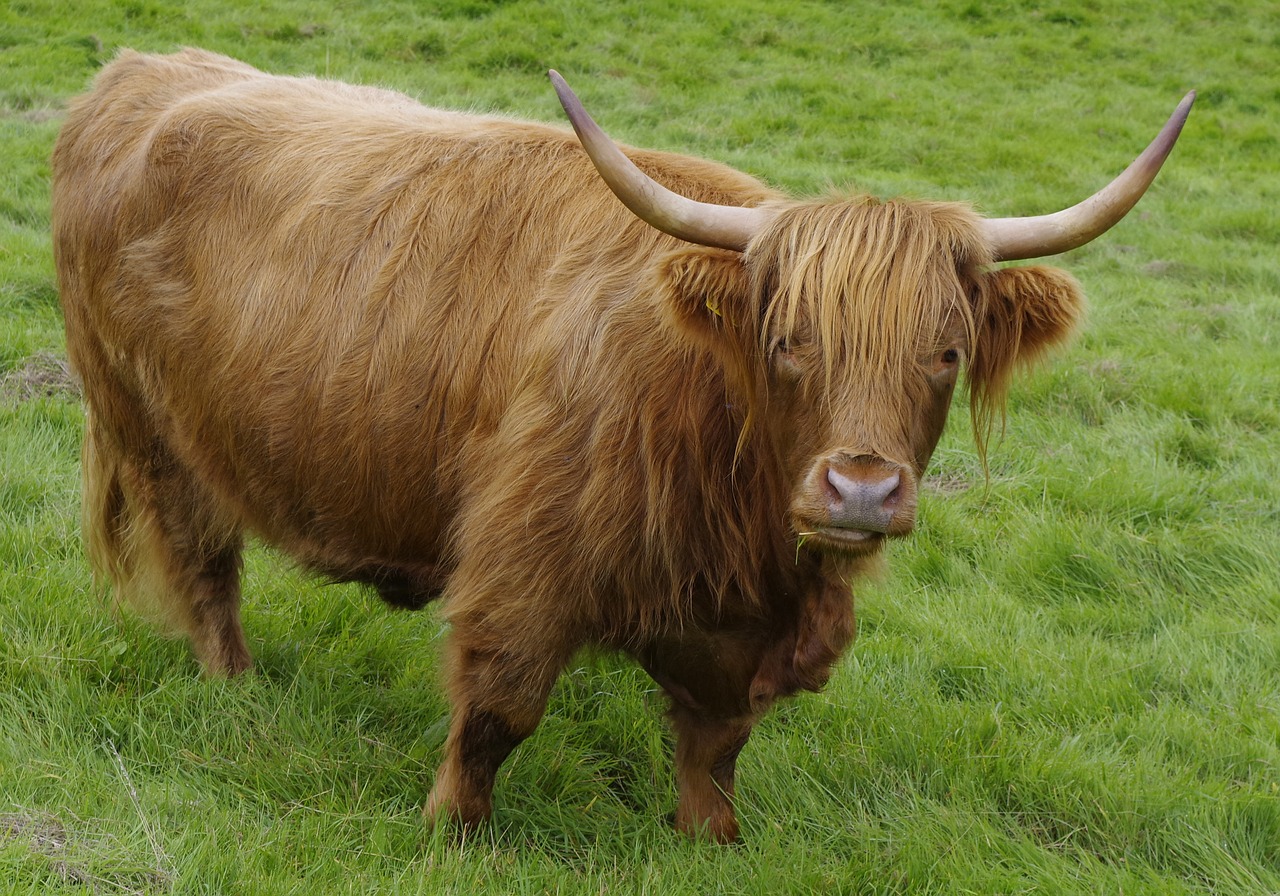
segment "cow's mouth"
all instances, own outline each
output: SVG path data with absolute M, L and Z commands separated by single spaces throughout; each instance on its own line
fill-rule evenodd
M 877 549 L 885 537 L 884 533 L 861 529 L 834 527 L 810 527 L 801 530 L 798 534 L 799 541 L 803 545 L 823 550 L 851 553 L 867 553 Z

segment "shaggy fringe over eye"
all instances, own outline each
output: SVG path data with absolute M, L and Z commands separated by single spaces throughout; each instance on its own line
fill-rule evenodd
M 838 381 L 852 375 L 889 384 L 888 394 L 905 394 L 907 373 L 917 363 L 918 353 L 947 318 L 958 319 L 966 331 L 970 347 L 977 347 L 987 312 L 984 289 L 971 301 L 966 280 L 992 260 L 979 234 L 979 216 L 963 204 L 918 201 L 884 201 L 863 197 L 787 206 L 748 249 L 754 295 L 763 314 L 759 336 L 762 356 L 778 338 L 806 346 L 809 356 L 821 359 L 825 395 L 831 396 Z M 1004 391 L 998 383 L 970 381 L 971 412 L 977 444 L 985 464 L 987 436 Z

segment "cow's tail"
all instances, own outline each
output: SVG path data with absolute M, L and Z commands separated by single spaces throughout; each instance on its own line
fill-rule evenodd
M 139 479 L 130 464 L 95 423 L 91 410 L 87 409 L 82 458 L 82 492 L 81 525 L 84 547 L 98 583 L 109 585 L 118 605 L 124 605 L 173 634 L 181 633 L 184 621 L 179 607 L 168 605 L 165 597 L 169 592 L 166 560 L 155 515 L 139 498 Z

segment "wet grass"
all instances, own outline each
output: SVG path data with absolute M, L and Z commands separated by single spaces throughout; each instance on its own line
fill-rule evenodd
M 1279 19 L 1269 3 L 1015 3 L 863 4 L 445 0 L 435 4 L 234 4 L 17 0 L 0 13 L 0 797 L 0 879 L 12 893 L 674 892 L 1081 893 L 1280 893 L 1280 229 Z M 79 408 L 64 356 L 48 236 L 48 156 L 64 104 L 121 45 L 160 51 L 190 44 L 221 50 L 268 69 L 384 84 L 443 105 L 560 120 L 542 71 L 558 67 L 610 131 L 628 142 L 717 157 L 800 193 L 844 189 L 970 200 L 991 214 L 1030 214 L 1063 206 L 1103 183 L 1146 143 L 1187 88 L 1201 93 L 1181 145 L 1139 210 L 1103 240 L 1061 258 L 1092 298 L 1090 324 L 1074 346 L 1013 388 L 1005 437 L 993 445 L 986 477 L 958 413 L 933 467 L 918 535 L 893 548 L 889 574 L 858 589 L 861 635 L 825 693 L 784 704 L 758 729 L 740 763 L 741 847 L 691 845 L 667 829 L 675 794 L 660 703 L 642 672 L 613 657 L 584 658 L 560 683 L 543 726 L 501 771 L 495 825 L 460 844 L 426 830 L 419 816 L 443 742 L 448 711 L 437 683 L 442 626 L 436 614 L 393 614 L 361 590 L 320 585 L 263 550 L 248 560 L 246 620 L 259 672 L 235 683 L 200 680 L 186 647 L 115 615 L 92 584 L 77 539 Z

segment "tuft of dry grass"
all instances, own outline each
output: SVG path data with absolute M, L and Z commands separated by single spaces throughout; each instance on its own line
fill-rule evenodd
M 22 402 L 40 398 L 56 398 L 74 400 L 80 397 L 80 384 L 65 358 L 48 352 L 38 352 L 28 357 L 18 366 L 0 378 L 0 399 L 9 402 Z
M 119 839 L 106 831 L 102 823 L 79 821 L 70 827 L 57 817 L 46 812 L 8 812 L 0 815 L 0 843 L 25 847 L 32 864 L 40 864 L 59 882 L 83 887 L 93 894 L 119 894 L 134 896 L 170 892 L 174 876 L 163 867 L 139 867 L 136 863 L 123 858 L 127 852 Z

